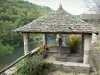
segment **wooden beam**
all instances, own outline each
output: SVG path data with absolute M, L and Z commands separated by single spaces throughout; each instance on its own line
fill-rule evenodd
M 83 56 L 84 52 L 84 35 L 82 35 L 82 53 L 81 53 Z
M 43 34 L 47 33 L 48 34 L 53 34 L 51 33 L 56 34 L 88 34 L 92 35 L 92 32 L 28 32 L 26 33 L 32 34 L 36 34 L 34 33 L 39 34 Z M 25 33 L 26 32 L 21 32 L 21 33 Z M 98 34 L 97 32 L 96 34 Z
M 62 49 L 62 35 L 61 34 L 57 34 L 56 39 L 57 44 L 59 49 L 59 53 L 61 53 Z
M 46 32 L 43 36 L 43 44 L 46 50 L 47 48 L 47 34 Z

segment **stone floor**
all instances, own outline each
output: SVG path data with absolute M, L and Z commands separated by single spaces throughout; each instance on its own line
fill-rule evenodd
M 51 63 L 59 65 L 63 64 L 63 65 L 67 66 L 71 65 L 69 66 L 84 66 L 85 65 L 86 67 L 90 67 L 87 65 L 80 62 L 81 61 L 76 61 L 83 58 L 81 56 L 76 54 L 70 55 L 66 57 L 67 59 L 66 63 L 65 61 L 60 61 L 56 60 L 56 55 L 58 54 L 53 53 L 55 54 L 49 54 L 47 58 L 45 60 Z M 78 63 L 77 64 L 77 62 L 78 62 Z
M 55 60 L 59 59 L 59 57 L 62 61 L 69 62 L 77 62 L 82 63 L 83 61 L 83 56 L 78 53 L 74 54 L 70 54 L 70 50 L 69 47 L 63 46 L 61 52 L 60 51 L 61 55 L 57 52 L 59 52 L 59 50 L 57 46 L 53 46 L 55 47 L 50 48 L 48 58 L 48 60 Z M 59 61 L 60 60 L 58 60 L 58 61 Z
M 61 61 L 64 61 L 64 62 L 79 62 L 79 63 L 82 63 L 83 62 L 83 56 L 77 54 L 70 54 L 70 55 L 67 55 L 68 54 L 64 55 L 64 54 L 60 55 L 60 57 L 59 57 L 59 54 L 56 53 L 50 54 L 48 56 L 46 59 L 50 61 L 60 61 L 60 60 L 57 60 L 57 58 L 60 58 L 61 59 Z M 60 58 L 61 57 L 61 58 Z
M 83 56 L 78 53 L 76 54 L 70 54 L 69 52 L 67 53 L 68 52 L 60 54 L 57 52 L 57 48 L 51 48 L 53 49 L 49 50 L 49 52 L 48 56 L 45 60 L 49 62 L 49 63 L 53 63 L 55 65 L 63 65 L 67 68 L 68 68 L 70 69 L 68 70 L 75 71 L 71 69 L 77 69 L 78 70 L 82 68 L 77 68 L 79 69 L 75 68 L 76 67 L 81 67 L 85 68 L 83 67 L 88 67 L 89 69 L 90 65 L 84 64 L 83 63 Z M 68 73 L 70 72 L 66 72 L 66 73 L 61 70 L 57 70 L 55 71 L 50 73 L 50 75 L 89 75 L 87 74 L 75 74 L 74 72 Z M 87 73 L 85 72 L 79 72 L 82 73 Z M 59 57 L 61 60 L 58 60 Z M 67 71 L 68 69 L 65 70 Z M 66 48 L 65 49 L 66 51 Z M 62 69 L 63 69 L 63 68 L 62 67 Z M 74 66 L 74 67 L 73 67 L 73 66 Z

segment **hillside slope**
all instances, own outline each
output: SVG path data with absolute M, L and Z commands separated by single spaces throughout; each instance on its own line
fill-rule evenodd
M 33 20 L 34 20 L 40 17 L 41 16 L 42 16 L 52 11 L 52 9 L 48 7 L 42 6 L 41 6 L 27 2 L 28 1 L 18 0 L 0 0 L 0 48 L 4 48 L 0 50 L 5 50 L 3 51 L 4 52 L 0 51 L 0 55 L 2 55 L 2 53 L 8 52 L 10 48 L 9 47 L 21 45 L 23 44 L 23 39 L 22 35 L 18 34 L 13 32 L 14 29 L 24 25 L 32 21 Z M 6 47 L 9 48 L 9 49 L 6 49 Z M 6 50 L 8 51 L 5 51 Z

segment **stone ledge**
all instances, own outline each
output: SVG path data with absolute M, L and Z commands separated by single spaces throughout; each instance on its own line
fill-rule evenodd
M 90 72 L 90 65 L 88 64 L 77 63 L 67 62 L 58 62 L 60 61 L 52 62 L 53 61 L 49 62 L 53 64 L 52 69 L 55 71 L 60 71 L 68 73 L 72 72 L 75 73 L 82 73 L 89 74 Z
M 83 67 L 88 67 L 89 69 L 90 65 L 88 64 L 81 63 L 73 62 L 66 62 L 58 61 L 54 61 L 50 60 L 52 61 L 46 60 L 50 63 L 54 63 L 52 64 L 59 65 L 70 66 Z

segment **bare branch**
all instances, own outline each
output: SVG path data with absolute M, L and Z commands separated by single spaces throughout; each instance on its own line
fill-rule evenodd
M 91 12 L 91 11 L 96 13 L 100 13 L 100 0 L 84 0 L 85 2 L 86 7 L 89 8 L 89 12 Z

